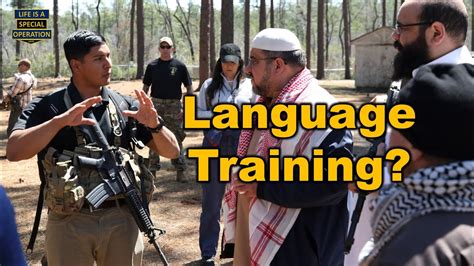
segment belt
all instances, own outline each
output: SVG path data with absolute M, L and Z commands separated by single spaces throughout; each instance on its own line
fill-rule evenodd
M 181 102 L 181 100 L 179 99 L 165 99 L 152 97 L 152 101 L 158 102 L 161 103 L 174 103 Z
M 83 206 L 84 209 L 89 209 L 92 211 L 104 209 L 107 209 L 115 207 L 120 207 L 125 205 L 126 203 L 125 199 L 117 199 L 113 200 L 107 200 L 102 203 L 97 209 L 94 209 L 86 200 Z

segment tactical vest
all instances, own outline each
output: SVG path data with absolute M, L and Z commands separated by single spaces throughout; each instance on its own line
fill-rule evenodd
M 96 169 L 78 164 L 77 156 L 83 156 L 91 158 L 98 159 L 102 157 L 102 149 L 92 144 L 87 144 L 83 133 L 77 125 L 74 129 L 78 145 L 73 151 L 63 150 L 61 153 L 52 147 L 49 147 L 42 161 L 44 168 L 46 185 L 45 188 L 45 202 L 49 209 L 55 212 L 63 214 L 70 214 L 78 211 L 84 206 L 85 196 L 97 186 L 102 183 L 105 176 Z M 142 193 L 143 199 L 149 201 L 154 190 L 153 176 L 145 166 L 143 158 L 136 153 L 134 148 L 131 152 L 124 148 L 118 148 L 123 157 L 122 163 L 124 167 L 134 179 L 136 188 Z M 117 101 L 115 99 L 120 96 L 109 90 L 110 98 L 110 102 L 107 106 L 107 112 L 109 116 L 114 135 L 114 147 L 120 147 L 120 138 L 123 129 L 120 125 L 126 125 L 120 121 L 121 117 L 116 108 Z M 66 88 L 64 99 L 67 108 L 70 109 L 73 105 Z M 121 194 L 109 199 L 122 198 Z

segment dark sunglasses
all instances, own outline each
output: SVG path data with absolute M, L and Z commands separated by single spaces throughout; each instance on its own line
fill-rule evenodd
M 164 46 L 160 45 L 160 48 L 163 49 L 170 49 L 173 47 L 169 46 Z

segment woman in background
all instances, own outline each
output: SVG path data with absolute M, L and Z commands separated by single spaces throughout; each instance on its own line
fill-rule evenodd
M 213 114 L 212 109 L 215 105 L 222 103 L 231 103 L 240 107 L 243 103 L 255 102 L 256 96 L 252 91 L 252 86 L 250 80 L 244 78 L 243 71 L 244 62 L 241 57 L 241 52 L 239 47 L 233 43 L 223 44 L 220 50 L 220 57 L 216 64 L 213 73 L 213 77 L 206 80 L 203 84 L 199 93 L 197 106 L 199 118 L 212 118 Z M 211 159 L 209 167 L 209 182 L 202 183 L 202 211 L 200 219 L 199 240 L 202 260 L 203 264 L 210 265 L 214 265 L 220 229 L 220 220 L 222 199 L 225 188 L 225 183 L 219 181 L 219 168 L 217 159 Z M 231 129 L 223 130 L 217 130 L 212 128 L 204 132 L 203 147 L 208 148 L 215 148 L 219 149 L 219 156 L 236 156 L 240 130 Z

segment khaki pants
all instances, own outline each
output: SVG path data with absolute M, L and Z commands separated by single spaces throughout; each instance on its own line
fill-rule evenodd
M 71 215 L 63 215 L 52 212 L 49 213 L 48 218 L 46 234 L 46 252 L 49 265 L 85 266 L 94 265 L 94 260 L 98 266 L 107 265 L 141 265 L 144 247 L 142 236 L 132 216 L 126 207 L 114 207 L 93 212 L 85 209 Z

